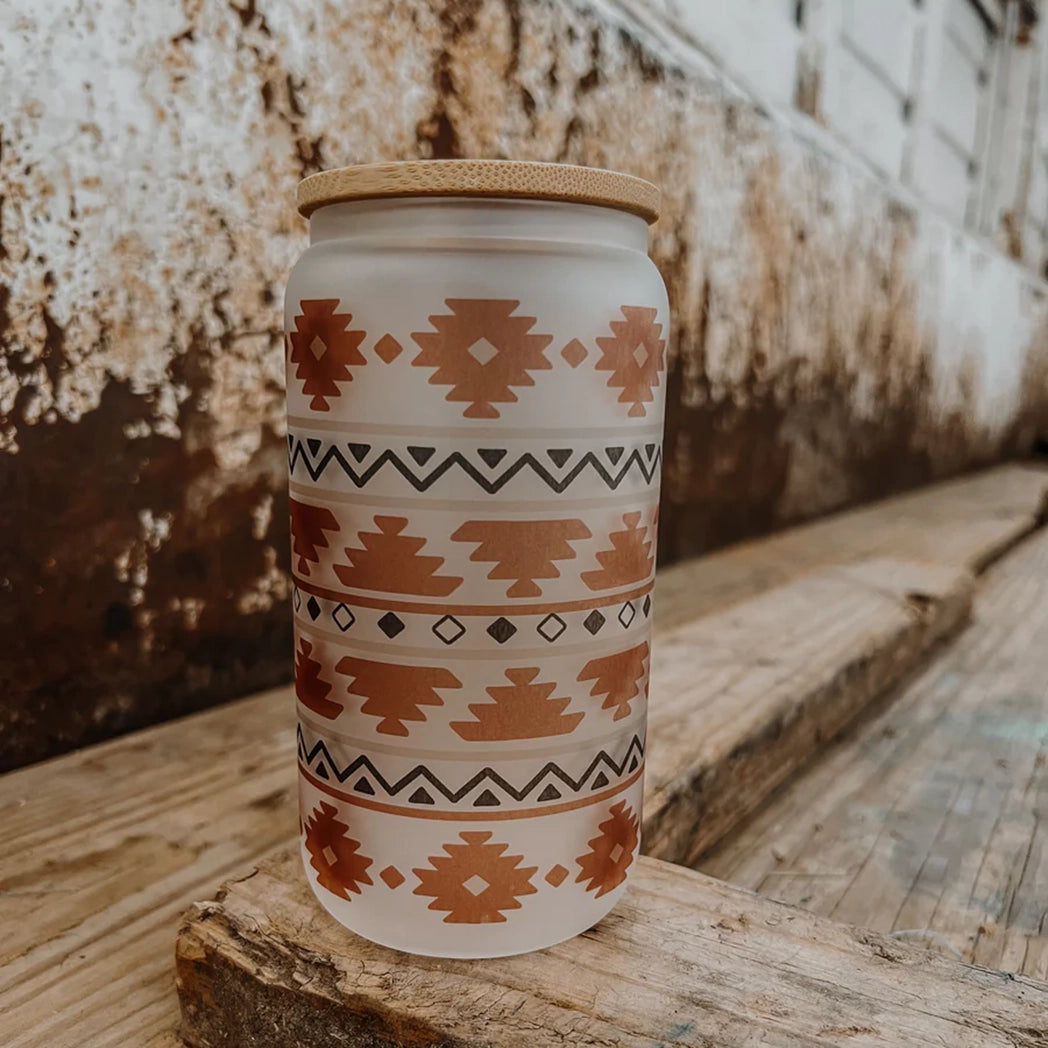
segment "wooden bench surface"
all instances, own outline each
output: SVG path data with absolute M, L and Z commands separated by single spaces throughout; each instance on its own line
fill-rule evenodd
M 349 934 L 321 912 L 303 879 L 298 853 L 263 864 L 256 874 L 228 885 L 223 900 L 198 906 L 183 926 L 177 951 L 184 1018 L 183 1033 L 193 1046 L 241 1045 L 391 1048 L 428 1045 L 563 1048 L 564 1044 L 624 1048 L 716 1048 L 856 1045 L 898 1048 L 1035 1048 L 1048 1039 L 1048 984 L 930 956 L 920 948 L 814 916 L 668 863 L 642 857 L 629 892 L 609 917 L 585 934 L 539 953 L 482 962 L 435 960 L 396 953 Z
M 707 873 L 834 918 L 918 941 L 978 963 L 1048 979 L 1048 532 L 1039 532 L 989 571 L 977 598 L 975 622 L 890 703 L 833 747 L 699 866 Z
M 0 1041 L 11 1048 L 35 1046 L 172 1045 L 177 1018 L 171 946 L 179 913 L 295 836 L 293 711 L 289 689 L 281 689 L 0 777 Z M 666 636 L 666 671 L 657 667 L 651 729 L 659 731 L 661 678 L 691 688 L 692 701 L 716 704 L 718 692 L 698 666 L 684 674 L 678 659 L 691 643 L 678 629 L 708 630 L 708 624 L 683 625 L 691 616 L 730 606 L 716 616 L 736 640 L 721 646 L 720 657 L 744 675 L 753 667 L 754 648 L 737 647 L 746 634 L 745 613 L 775 618 L 763 595 L 740 613 L 740 603 L 781 585 L 794 620 L 804 607 L 816 614 L 818 586 L 838 585 L 850 573 L 831 570 L 820 580 L 798 578 L 813 569 L 872 555 L 927 560 L 929 564 L 897 567 L 902 575 L 872 602 L 869 579 L 848 582 L 855 607 L 848 619 L 861 627 L 838 650 L 856 655 L 855 641 L 872 622 L 881 643 L 903 637 L 911 659 L 964 611 L 965 569 L 977 569 L 1032 529 L 1042 508 L 1045 473 L 1021 467 L 1005 467 L 746 545 L 662 574 L 657 588 L 657 639 Z M 752 783 L 737 809 L 744 812 L 775 783 L 737 759 L 728 717 L 716 747 L 691 754 L 665 746 L 665 806 L 651 800 L 651 819 L 661 810 L 686 814 L 662 839 L 680 854 L 712 797 L 701 792 L 700 761 L 737 784 Z M 813 697 L 833 695 L 832 662 L 806 678 L 783 647 L 772 679 L 780 699 L 771 712 L 810 708 Z M 743 738 L 760 737 L 760 724 L 739 723 Z M 912 581 L 924 596 L 905 606 Z M 706 737 L 700 723 L 689 737 L 695 744 Z M 822 729 L 808 721 L 813 744 Z M 807 689 L 788 686 L 797 673 Z M 818 651 L 810 650 L 804 662 L 817 661 Z M 853 675 L 864 660 L 853 659 Z

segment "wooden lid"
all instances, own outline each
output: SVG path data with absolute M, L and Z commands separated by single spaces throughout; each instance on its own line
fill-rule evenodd
M 424 196 L 472 196 L 565 201 L 610 207 L 638 215 L 651 224 L 659 215 L 660 191 L 656 186 L 637 177 L 602 169 L 547 163 L 492 160 L 457 160 L 423 160 L 361 165 L 319 172 L 304 179 L 298 185 L 297 199 L 299 212 L 306 217 L 321 206 L 339 202 L 383 197 Z

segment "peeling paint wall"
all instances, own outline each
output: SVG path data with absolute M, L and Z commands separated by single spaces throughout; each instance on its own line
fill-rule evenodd
M 0 768 L 10 766 L 287 679 L 290 666 L 279 302 L 286 273 L 304 243 L 304 226 L 290 207 L 296 180 L 319 167 L 392 158 L 463 155 L 555 160 L 622 168 L 663 184 L 667 210 L 651 241 L 677 311 L 670 374 L 663 554 L 667 560 L 1026 449 L 1048 430 L 1048 300 L 1038 279 L 904 197 L 802 116 L 764 113 L 648 5 L 588 6 L 568 0 L 186 0 L 182 1 L 23 0 L 0 9 L 0 549 Z

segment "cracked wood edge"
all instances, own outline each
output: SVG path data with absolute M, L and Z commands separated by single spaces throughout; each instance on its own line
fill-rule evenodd
M 176 950 L 183 1037 L 192 1048 L 225 1046 L 389 1048 L 486 1046 L 544 1048 L 568 1044 L 636 1048 L 832 1045 L 903 1048 L 943 1043 L 955 1048 L 1036 1048 L 1048 1040 L 1048 985 L 938 957 L 871 932 L 841 925 L 658 860 L 642 857 L 629 891 L 614 913 L 584 935 L 539 953 L 488 961 L 455 961 L 413 957 L 370 944 L 341 928 L 319 909 L 300 873 L 298 856 L 287 854 L 267 861 L 251 877 L 229 884 L 213 902 L 197 904 L 182 922 Z

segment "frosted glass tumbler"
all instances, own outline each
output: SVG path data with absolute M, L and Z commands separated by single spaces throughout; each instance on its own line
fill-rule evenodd
M 657 216 L 658 191 L 640 179 L 596 169 L 496 161 L 430 161 L 366 166 L 319 173 L 299 186 L 299 209 L 310 218 L 310 245 L 290 275 L 286 301 L 287 400 L 302 857 L 307 877 L 322 906 L 344 926 L 380 944 L 415 953 L 451 957 L 490 957 L 535 950 L 593 926 L 620 898 L 639 850 L 668 319 L 666 290 L 647 254 L 647 224 Z

